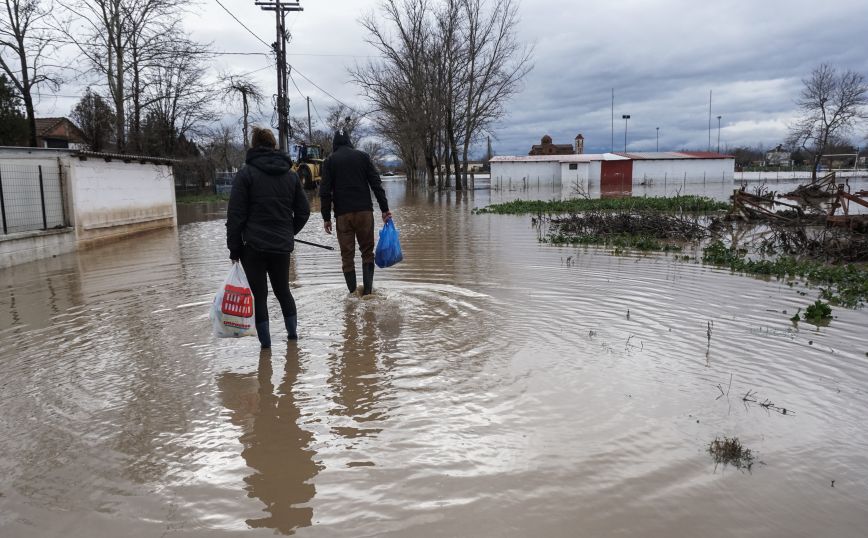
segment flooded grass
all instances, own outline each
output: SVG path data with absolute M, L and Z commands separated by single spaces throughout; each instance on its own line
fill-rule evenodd
M 721 438 L 717 436 L 710 444 L 708 450 L 717 465 L 723 464 L 732 466 L 740 470 L 745 469 L 750 470 L 756 461 L 756 457 L 751 450 L 743 446 L 737 437 L 730 438 L 726 437 Z
M 576 198 L 565 200 L 540 201 L 536 200 L 517 200 L 505 203 L 495 204 L 476 210 L 477 213 L 507 214 L 517 215 L 522 214 L 565 214 L 589 211 L 645 211 L 668 212 L 687 212 L 694 213 L 726 210 L 730 204 L 702 196 L 686 195 L 671 197 L 630 197 L 591 199 L 587 198 Z
M 706 229 L 695 219 L 654 213 L 641 215 L 624 212 L 610 212 L 594 211 L 567 217 L 547 220 L 549 228 L 544 241 L 554 244 L 572 244 L 613 246 L 617 249 L 632 249 L 650 251 L 680 251 L 682 247 L 680 243 L 702 239 L 707 234 Z
M 702 262 L 722 267 L 727 267 L 734 271 L 757 275 L 768 275 L 780 278 L 801 277 L 813 284 L 830 286 L 821 289 L 821 298 L 844 307 L 853 308 L 868 303 L 868 270 L 854 264 L 829 265 L 820 261 L 800 260 L 790 256 L 785 256 L 774 259 L 752 259 L 747 257 L 747 251 L 743 249 L 731 249 L 718 239 L 704 248 Z

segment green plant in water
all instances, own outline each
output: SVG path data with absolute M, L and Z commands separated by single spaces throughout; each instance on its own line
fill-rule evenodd
M 844 307 L 854 308 L 868 301 L 868 271 L 854 264 L 828 265 L 818 261 L 802 260 L 787 256 L 772 260 L 764 259 L 753 260 L 746 257 L 746 250 L 733 250 L 725 246 L 723 242 L 718 240 L 713 242 L 704 249 L 702 258 L 704 263 L 730 268 L 731 270 L 758 275 L 770 275 L 778 278 L 801 277 L 815 284 L 826 284 L 830 286 L 821 290 L 821 298 Z
M 593 199 L 581 198 L 548 201 L 532 200 L 527 201 L 519 200 L 498 204 L 493 204 L 484 208 L 473 210 L 477 213 L 508 214 L 533 214 L 544 215 L 578 213 L 586 211 L 644 211 L 698 213 L 725 210 L 729 208 L 729 204 L 700 196 L 687 195 L 672 197 L 630 197 Z
M 756 459 L 751 450 L 743 446 L 738 438 L 716 437 L 710 444 L 708 451 L 712 456 L 716 464 L 732 465 L 738 469 L 745 469 L 750 470 Z
M 815 303 L 809 305 L 803 315 L 805 320 L 815 323 L 821 322 L 832 318 L 832 309 L 828 304 L 818 299 Z

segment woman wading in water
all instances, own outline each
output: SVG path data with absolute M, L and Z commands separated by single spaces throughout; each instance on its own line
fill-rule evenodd
M 289 288 L 289 274 L 290 256 L 294 248 L 294 236 L 302 230 L 310 215 L 309 204 L 298 176 L 291 169 L 292 162 L 289 156 L 276 149 L 276 141 L 270 129 L 253 128 L 251 147 L 246 156 L 246 165 L 235 175 L 227 211 L 227 244 L 232 262 L 241 262 L 249 282 L 254 301 L 256 329 L 262 348 L 270 348 L 271 342 L 267 305 L 268 285 L 267 278 L 271 280 L 271 287 L 280 304 L 288 339 L 297 339 L 297 312 L 295 303 Z

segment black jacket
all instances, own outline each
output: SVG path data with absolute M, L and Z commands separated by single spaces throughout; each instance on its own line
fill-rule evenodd
M 246 164 L 236 175 L 234 179 L 227 214 L 227 245 L 233 258 L 239 257 L 244 246 L 263 252 L 278 253 L 291 253 L 294 247 L 294 236 L 305 226 L 310 214 L 309 203 L 297 174 L 291 170 L 291 160 L 285 153 L 257 146 L 247 151 Z
M 335 216 L 358 211 L 373 211 L 371 196 L 372 190 L 383 213 L 389 212 L 388 203 L 379 174 L 371 159 L 365 152 L 354 149 L 345 135 L 335 135 L 334 152 L 325 160 L 322 170 L 322 178 L 319 193 L 321 200 L 321 212 L 324 220 L 331 220 L 331 212 L 333 204 Z

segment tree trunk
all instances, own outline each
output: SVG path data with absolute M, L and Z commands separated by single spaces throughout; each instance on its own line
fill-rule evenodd
M 245 151 L 249 149 L 248 129 L 249 107 L 248 103 L 247 94 L 245 91 L 242 91 L 243 117 L 243 145 Z
M 18 54 L 21 67 L 21 92 L 25 105 L 26 110 L 29 134 L 29 138 L 28 142 L 30 147 L 37 147 L 37 137 L 35 119 L 35 115 L 31 91 L 31 87 L 27 62 L 27 57 L 25 53 L 23 36 L 17 39 L 20 54 Z

